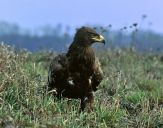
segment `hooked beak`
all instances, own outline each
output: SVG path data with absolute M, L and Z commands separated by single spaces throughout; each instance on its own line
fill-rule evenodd
M 91 38 L 95 41 L 94 42 L 104 43 L 105 45 L 105 40 L 103 36 L 101 35 L 97 36 L 95 36 Z

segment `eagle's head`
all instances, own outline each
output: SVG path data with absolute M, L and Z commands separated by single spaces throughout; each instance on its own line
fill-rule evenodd
M 78 29 L 75 35 L 74 40 L 75 42 L 79 44 L 84 46 L 88 46 L 96 42 L 103 43 L 105 44 L 105 41 L 103 36 L 97 33 L 94 29 L 87 27 L 82 27 Z

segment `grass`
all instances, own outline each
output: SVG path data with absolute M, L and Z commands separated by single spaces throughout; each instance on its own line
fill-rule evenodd
M 95 107 L 93 112 L 89 114 L 85 112 L 79 113 L 79 101 L 75 100 L 63 99 L 59 101 L 53 97 L 45 94 L 44 86 L 46 85 L 48 67 L 50 58 L 51 58 L 57 54 L 53 53 L 40 52 L 36 53 L 31 53 L 25 50 L 17 52 L 14 48 L 4 44 L 0 44 L 0 127 L 9 127 L 13 126 L 17 127 L 54 128 L 106 128 L 110 127 L 121 128 L 126 127 L 130 128 L 134 127 L 145 128 L 143 127 L 156 128 L 163 127 L 163 63 L 162 59 L 163 55 L 157 55 L 149 53 L 141 54 L 129 49 L 121 49 L 107 50 L 96 53 L 101 62 L 105 75 L 105 77 L 96 93 L 95 91 Z

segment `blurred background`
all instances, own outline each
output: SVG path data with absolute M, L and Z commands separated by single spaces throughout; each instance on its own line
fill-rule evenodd
M 46 50 L 65 51 L 73 40 L 73 36 L 77 28 L 84 26 L 88 26 L 92 27 L 105 36 L 107 42 L 107 46 L 99 46 L 102 48 L 129 48 L 134 47 L 137 51 L 142 52 L 146 52 L 148 51 L 157 53 L 163 52 L 163 19 L 162 15 L 163 9 L 163 0 L 120 0 L 81 0 L 83 1 L 71 0 L 67 1 L 63 0 L 9 0 L 0 0 L 0 41 L 8 44 L 13 45 L 18 49 L 23 48 L 33 52 L 40 50 Z

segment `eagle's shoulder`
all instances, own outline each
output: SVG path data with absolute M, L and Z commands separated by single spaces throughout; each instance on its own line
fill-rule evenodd
M 62 68 L 66 68 L 67 64 L 68 66 L 68 61 L 66 55 L 66 53 L 61 53 L 63 54 L 60 54 L 54 57 L 51 62 L 50 65 L 49 69 L 51 70 L 54 69 L 52 70 L 57 70 L 58 68 L 58 70 Z

